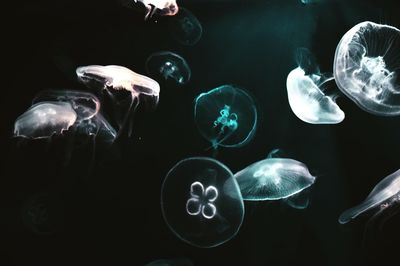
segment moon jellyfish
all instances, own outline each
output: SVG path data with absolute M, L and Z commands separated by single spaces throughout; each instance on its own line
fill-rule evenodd
M 315 181 L 316 177 L 311 175 L 306 165 L 293 159 L 279 158 L 268 158 L 252 164 L 235 174 L 235 177 L 238 183 L 244 200 L 254 201 L 269 200 L 277 200 L 287 198 L 296 194 L 311 186 Z
M 191 46 L 196 44 L 201 38 L 203 29 L 198 19 L 187 9 L 181 7 L 178 13 L 174 16 L 169 18 L 168 26 L 171 34 L 174 39 L 181 44 Z
M 290 72 L 288 76 L 286 85 L 287 89 L 289 104 L 294 114 L 302 121 L 313 124 L 336 124 L 344 120 L 345 115 L 344 113 L 330 96 L 325 95 L 321 87 L 327 82 L 333 79 L 324 77 L 320 72 L 315 60 L 311 53 L 306 48 L 301 48 L 296 51 L 297 62 L 299 66 Z
M 379 214 L 383 211 L 389 207 L 399 204 L 400 198 L 400 170 L 397 171 L 386 177 L 376 185 L 364 201 L 358 205 L 347 210 L 340 215 L 339 219 L 339 223 L 343 224 L 347 223 L 361 214 L 366 212 L 370 210 L 374 210 L 375 215 Z
M 253 98 L 246 92 L 232 85 L 223 85 L 200 95 L 195 98 L 194 115 L 195 122 L 202 136 L 211 142 L 213 149 L 219 146 L 228 147 L 239 147 L 248 143 L 254 135 L 257 124 L 257 112 Z
M 376 115 L 391 116 L 400 115 L 400 82 L 398 77 L 400 69 L 400 30 L 394 27 L 366 21 L 358 24 L 349 30 L 341 39 L 336 49 L 334 64 L 334 74 L 336 82 L 341 91 L 345 94 L 361 108 L 366 111 Z
M 183 160 L 177 163 L 168 173 L 162 185 L 161 198 L 161 203 L 163 216 L 167 224 L 173 233 L 183 241 L 195 246 L 204 248 L 218 246 L 229 240 L 236 235 L 242 223 L 244 215 L 244 205 L 240 190 L 238 185 L 230 170 L 221 163 L 211 158 L 201 157 L 191 157 Z
M 178 55 L 174 53 L 167 51 L 160 52 L 154 53 L 149 56 L 146 62 L 146 69 L 147 73 L 151 76 L 162 77 L 166 80 L 169 79 L 173 79 L 177 83 L 181 85 L 186 84 L 190 79 L 191 75 L 191 71 L 185 59 Z
M 147 266 L 191 266 L 194 264 L 188 259 L 162 259 L 160 260 L 155 260 L 145 265 Z
M 160 86 L 156 81 L 146 76 L 138 74 L 125 67 L 114 65 L 103 66 L 97 65 L 86 66 L 78 67 L 76 71 L 79 80 L 88 86 L 93 88 L 100 89 L 108 94 L 114 103 L 114 105 L 116 116 L 116 122 L 119 127 L 119 135 L 128 122 L 129 123 L 128 136 L 130 136 L 132 132 L 132 119 L 129 121 L 139 104 L 139 99 L 142 94 L 144 97 L 152 99 L 154 106 L 157 106 L 159 100 Z M 120 92 L 122 95 L 122 100 Z
M 131 0 L 135 3 L 139 2 L 143 4 L 146 10 L 145 19 L 146 20 L 150 18 L 155 14 L 162 16 L 173 16 L 177 13 L 179 9 L 176 0 Z
M 77 119 L 77 114 L 69 103 L 65 102 L 59 102 L 56 101 L 52 102 L 46 102 L 34 104 L 27 111 L 17 118 L 14 127 L 14 136 L 35 139 L 48 138 L 55 134 L 61 134 L 69 129 L 74 124 Z

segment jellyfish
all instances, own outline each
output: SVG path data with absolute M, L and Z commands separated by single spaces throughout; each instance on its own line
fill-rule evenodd
M 31 196 L 25 200 L 22 206 L 21 213 L 22 222 L 26 227 L 29 230 L 33 233 L 39 235 L 49 235 L 54 233 L 58 231 L 62 226 L 63 216 L 60 203 L 55 197 L 48 193 L 38 193 Z
M 179 8 L 176 2 L 176 0 L 131 0 L 135 3 L 139 2 L 143 4 L 146 10 L 145 16 L 145 20 L 149 19 L 150 18 L 155 14 L 159 15 L 160 16 L 173 16 L 178 13 Z M 124 0 L 125 4 L 128 4 L 126 0 Z
M 288 76 L 286 85 L 287 89 L 289 104 L 294 114 L 302 121 L 313 124 L 336 124 L 344 120 L 345 115 L 344 113 L 330 96 L 324 94 L 322 87 L 325 83 L 333 79 L 334 78 L 326 77 L 321 74 L 314 58 L 308 50 L 304 48 L 301 48 L 296 51 L 297 62 L 299 66 L 290 72 Z
M 400 115 L 400 82 L 399 78 L 400 66 L 400 30 L 392 26 L 374 23 L 375 22 L 366 21 L 356 25 L 347 32 L 341 39 L 336 49 L 334 61 L 334 72 L 335 80 L 339 89 L 363 110 L 376 115 L 387 116 L 391 116 Z
M 71 128 L 77 119 L 77 115 L 70 103 L 66 102 L 48 101 L 50 102 L 42 102 L 32 105 L 27 111 L 17 118 L 14 127 L 14 136 L 19 137 L 35 139 L 49 138 L 53 135 L 59 135 Z
M 139 96 L 143 95 L 153 100 L 154 106 L 157 106 L 159 100 L 160 86 L 156 81 L 146 76 L 138 74 L 125 67 L 113 65 L 104 66 L 96 65 L 91 65 L 87 66 L 78 67 L 76 71 L 79 80 L 88 86 L 100 89 L 108 94 L 111 98 L 115 105 L 114 105 L 117 114 L 115 119 L 119 127 L 117 138 L 118 137 L 127 123 L 129 123 L 128 136 L 130 136 L 132 132 L 132 119 L 130 120 L 139 104 Z M 121 100 L 119 99 L 120 93 L 124 94 Z M 125 105 L 126 109 L 123 108 Z
M 340 215 L 339 219 L 339 223 L 343 224 L 347 223 L 362 214 L 370 210 L 374 210 L 375 215 L 379 214 L 383 211 L 391 206 L 398 205 L 400 198 L 400 169 L 386 177 L 377 184 L 370 193 L 364 201 L 358 205 L 347 210 Z
M 145 265 L 147 266 L 191 266 L 194 264 L 188 259 L 159 259 L 161 260 L 155 260 Z
M 244 206 L 243 201 L 239 187 L 230 170 L 223 164 L 211 158 L 203 157 L 191 157 L 178 162 L 168 173 L 163 183 L 161 193 L 161 204 L 163 216 L 168 226 L 175 235 L 185 242 L 195 246 L 205 248 L 214 247 L 222 244 L 234 237 L 237 233 L 242 223 L 244 215 Z
M 191 71 L 185 59 L 178 55 L 174 53 L 167 51 L 161 51 L 163 52 L 152 53 L 148 58 L 146 62 L 146 67 L 147 73 L 151 76 L 162 76 L 165 80 L 170 79 L 174 80 L 177 84 L 182 85 L 187 83 L 190 79 L 191 75 Z
M 174 39 L 181 44 L 189 46 L 195 45 L 201 38 L 203 29 L 199 21 L 194 14 L 187 9 L 182 7 L 181 6 L 178 13 L 174 16 L 169 18 L 168 25 L 171 34 Z
M 211 142 L 213 148 L 215 149 L 219 146 L 228 147 L 239 147 L 245 145 L 251 140 L 255 133 L 257 125 L 257 112 L 253 98 L 246 92 L 232 85 L 223 85 L 197 96 L 195 100 L 194 115 L 195 122 L 202 136 Z
M 252 201 L 271 200 L 278 200 L 290 197 L 298 193 L 311 186 L 315 182 L 316 177 L 311 175 L 306 165 L 296 160 L 284 158 L 268 158 L 252 164 L 234 175 L 238 183 L 244 200 Z

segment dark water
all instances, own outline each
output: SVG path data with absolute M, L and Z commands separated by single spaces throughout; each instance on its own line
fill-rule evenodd
M 339 96 L 338 103 L 347 115 L 340 125 L 310 125 L 299 120 L 289 108 L 285 86 L 287 73 L 296 66 L 293 57 L 294 49 L 301 46 L 309 48 L 315 55 L 323 72 L 331 72 L 335 48 L 342 35 L 356 23 L 367 20 L 400 27 L 397 1 L 323 1 L 319 4 L 305 6 L 296 0 L 254 1 L 179 1 L 197 16 L 203 27 L 203 38 L 194 46 L 182 46 L 172 39 L 163 23 L 145 22 L 142 13 L 122 7 L 118 1 L 66 1 L 18 1 L 12 20 L 7 23 L 6 54 L 9 72 L 3 75 L 5 82 L 2 109 L 2 145 L 3 153 L 0 190 L 1 205 L 0 265 L 142 265 L 152 260 L 163 258 L 190 258 L 195 265 L 392 265 L 396 265 L 400 233 L 398 226 L 400 215 L 394 216 L 370 242 L 362 239 L 367 218 L 363 217 L 347 225 L 339 225 L 337 219 L 341 212 L 363 200 L 377 182 L 400 167 L 400 119 L 374 116 L 363 111 L 347 98 Z M 162 181 L 169 169 L 179 160 L 196 155 L 211 156 L 213 152 L 205 150 L 209 145 L 198 132 L 193 121 L 193 101 L 196 95 L 223 84 L 234 84 L 245 88 L 255 96 L 261 117 L 255 137 L 246 147 L 234 149 L 221 148 L 215 157 L 235 172 L 255 161 L 262 159 L 274 148 L 281 148 L 294 158 L 305 163 L 318 178 L 311 193 L 311 205 L 305 210 L 290 209 L 278 203 L 245 203 L 246 213 L 243 225 L 237 236 L 223 245 L 212 249 L 199 249 L 183 243 L 170 232 L 162 218 L 159 200 Z M 15 118 L 27 109 L 36 93 L 44 89 L 86 89 L 75 79 L 75 68 L 81 65 L 98 64 L 103 65 L 114 64 L 126 66 L 139 73 L 145 73 L 144 61 L 152 52 L 171 50 L 186 58 L 192 70 L 192 81 L 185 86 L 177 87 L 171 82 L 161 83 L 160 103 L 156 111 L 148 112 L 143 108 L 137 111 L 132 139 L 123 138 L 109 150 L 98 148 L 94 164 L 90 167 L 91 152 L 85 145 L 74 151 L 67 167 L 63 164 L 68 143 L 61 139 L 48 144 L 44 141 L 23 143 L 11 138 Z M 50 217 L 48 224 L 34 230 L 26 223 L 26 205 L 40 201 L 37 213 L 41 213 L 40 206 L 46 206 Z

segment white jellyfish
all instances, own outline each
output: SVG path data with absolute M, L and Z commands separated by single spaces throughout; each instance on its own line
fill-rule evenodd
M 89 86 L 107 93 L 111 98 L 114 105 L 115 113 L 115 120 L 119 127 L 118 135 L 120 135 L 124 127 L 129 123 L 128 135 L 130 136 L 132 132 L 132 117 L 136 109 L 140 102 L 140 96 L 142 95 L 152 100 L 154 106 L 157 106 L 159 100 L 160 86 L 156 81 L 146 76 L 138 74 L 123 66 L 111 65 L 106 66 L 94 65 L 89 66 L 84 66 L 76 68 L 76 73 L 79 80 Z M 121 93 L 127 95 L 123 95 L 121 100 Z
M 400 30 L 392 26 L 374 23 L 367 21 L 356 25 L 345 34 L 340 41 L 336 49 L 334 64 L 334 72 L 335 80 L 340 90 L 365 111 L 378 115 L 389 116 L 400 115 L 400 82 L 399 78 L 400 64 Z
M 295 115 L 300 119 L 305 122 L 313 124 L 337 124 L 344 120 L 345 114 L 334 101 L 333 97 L 327 95 L 323 92 L 322 88 L 325 83 L 333 79 L 333 78 L 322 75 L 319 70 L 311 53 L 306 48 L 301 48 L 296 51 L 297 62 L 299 66 L 290 72 L 288 76 L 286 85 L 287 89 L 289 104 Z
M 261 200 L 277 200 L 287 198 L 296 194 L 311 186 L 315 182 L 316 177 L 311 175 L 306 165 L 296 160 L 284 158 L 268 158 L 252 164 L 234 175 L 238 183 L 244 200 L 260 201 Z
M 135 3 L 142 3 L 144 6 L 146 10 L 145 19 L 146 20 L 150 18 L 155 14 L 162 16 L 172 16 L 178 13 L 179 9 L 178 4 L 177 6 L 176 0 L 129 0 Z M 128 0 L 124 0 L 123 3 L 128 5 L 129 1 Z

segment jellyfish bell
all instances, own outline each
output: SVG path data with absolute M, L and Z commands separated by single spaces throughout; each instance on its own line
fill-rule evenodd
M 248 143 L 253 137 L 256 131 L 258 115 L 254 100 L 247 92 L 232 85 L 223 85 L 197 96 L 195 100 L 194 113 L 195 122 L 202 136 L 211 142 L 213 148 L 215 149 L 219 146 L 228 147 L 239 147 Z
M 179 10 L 179 8 L 176 2 L 176 0 L 119 0 L 120 3 L 126 7 L 132 8 L 136 8 L 136 4 L 140 3 L 145 9 L 145 20 L 152 18 L 155 14 L 159 16 L 174 16 Z
M 79 80 L 88 86 L 106 92 L 114 103 L 114 107 L 120 115 L 116 115 L 116 122 L 119 127 L 118 135 L 128 122 L 129 124 L 128 136 L 130 136 L 132 129 L 132 120 L 128 121 L 133 115 L 140 102 L 140 96 L 151 99 L 153 103 L 153 106 L 157 106 L 159 100 L 160 86 L 156 81 L 146 76 L 138 74 L 127 68 L 122 66 L 112 65 L 105 66 L 97 65 L 86 66 L 78 67 L 76 71 Z M 122 92 L 122 100 L 120 97 Z
M 79 121 L 92 118 L 100 111 L 100 100 L 93 94 L 88 92 L 71 90 L 45 90 L 38 93 L 33 100 L 32 103 L 35 104 L 40 102 L 51 101 L 69 102 L 77 115 L 77 120 Z
M 178 42 L 183 45 L 192 46 L 196 44 L 201 38 L 203 30 L 200 22 L 197 18 L 192 12 L 185 8 L 181 7 L 176 15 L 168 18 L 168 25 L 169 31 L 173 38 Z
M 172 52 L 166 51 L 162 51 L 151 54 L 146 61 L 146 71 L 150 76 L 161 77 L 166 80 L 170 79 L 174 80 L 177 84 L 182 85 L 187 83 L 190 79 L 191 75 L 191 71 L 185 59 L 178 55 Z
M 361 108 L 366 111 L 376 115 L 389 116 L 400 115 L 400 82 L 399 78 L 400 66 L 400 52 L 398 48 L 400 45 L 400 30 L 392 26 L 374 23 L 375 22 L 366 21 L 358 24 L 345 33 L 337 46 L 334 61 L 334 74 L 336 83 L 340 90 Z
M 72 127 L 77 119 L 77 115 L 70 103 L 66 102 L 51 101 L 47 102 L 39 102 L 30 107 L 27 111 L 17 118 L 14 127 L 14 137 L 20 137 L 34 139 L 50 138 L 53 135 L 60 135 L 65 131 Z
M 371 210 L 372 211 L 379 212 L 391 206 L 399 206 L 400 196 L 400 170 L 397 171 L 389 175 L 379 182 L 373 189 L 370 193 L 365 200 L 358 205 L 351 208 L 343 212 L 340 216 L 338 220 L 340 224 L 344 224 L 349 222 L 364 213 Z
M 252 164 L 235 174 L 235 177 L 238 183 L 244 200 L 254 201 L 269 200 L 278 200 L 290 197 L 298 193 L 311 186 L 315 182 L 316 177 L 311 175 L 306 165 L 296 160 L 283 158 L 268 158 Z
M 244 215 L 244 207 L 242 198 L 239 187 L 230 170 L 223 164 L 211 158 L 203 157 L 191 157 L 183 160 L 177 163 L 168 173 L 163 183 L 161 193 L 161 204 L 163 216 L 168 226 L 175 235 L 183 241 L 195 246 L 205 248 L 214 247 L 222 244 L 234 237 L 237 233 L 242 223 Z
M 339 107 L 331 96 L 326 95 L 323 88 L 324 84 L 334 79 L 329 75 L 321 74 L 316 60 L 312 53 L 306 48 L 296 48 L 295 57 L 298 67 L 293 70 L 288 74 L 286 84 L 288 96 L 289 104 L 294 114 L 301 120 L 307 123 L 316 124 L 336 124 L 344 120 L 345 114 Z
M 191 266 L 194 264 L 188 259 L 183 258 L 181 259 L 162 259 L 153 261 L 145 265 L 148 266 Z

